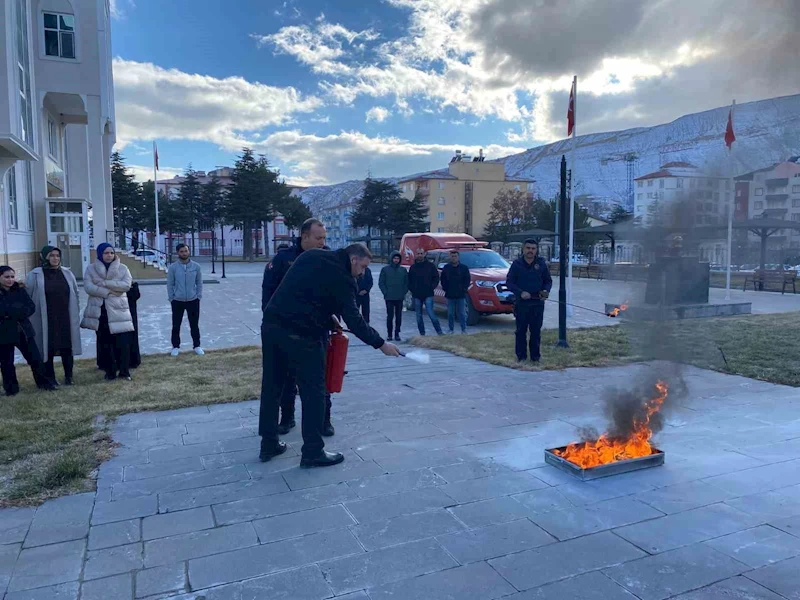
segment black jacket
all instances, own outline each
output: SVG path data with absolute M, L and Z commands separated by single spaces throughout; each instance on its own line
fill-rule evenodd
M 21 332 L 29 339 L 35 338 L 35 333 L 29 319 L 35 312 L 35 305 L 24 288 L 19 283 L 15 283 L 8 291 L 0 291 L 0 344 L 15 344 L 19 341 Z
M 413 298 L 424 299 L 434 296 L 434 292 L 440 280 L 438 268 L 434 264 L 427 260 L 420 262 L 416 262 L 412 264 L 409 270 L 409 289 Z
M 323 339 L 330 329 L 333 315 L 341 315 L 350 331 L 364 342 L 378 349 L 385 343 L 382 337 L 362 319 L 355 301 L 357 283 L 350 271 L 350 260 L 344 250 L 331 251 L 314 249 L 303 252 L 294 262 L 293 266 L 269 301 L 264 312 L 264 321 L 283 327 L 301 336 L 314 339 Z
M 262 285 L 262 296 L 261 309 L 264 310 L 272 296 L 275 292 L 293 263 L 303 251 L 299 238 L 297 238 L 291 247 L 279 251 L 265 269 Z
M 471 276 L 468 268 L 461 262 L 457 267 L 449 263 L 443 267 L 441 275 L 441 285 L 444 291 L 447 299 L 461 299 L 466 297 L 471 281 Z
M 515 302 L 522 304 L 532 304 L 536 303 L 543 304 L 543 300 L 539 299 L 539 292 L 543 290 L 550 292 L 552 285 L 552 280 L 547 263 L 542 257 L 537 256 L 532 264 L 528 264 L 523 257 L 517 258 L 512 264 L 507 275 L 506 284 L 508 288 L 515 296 Z M 531 294 L 531 298 L 525 301 L 521 297 L 521 292 L 527 292 Z
M 368 298 L 371 290 L 374 284 L 373 277 L 370 269 L 368 267 L 364 273 L 361 277 L 357 278 L 357 286 L 358 292 L 365 291 L 367 292 L 366 297 Z

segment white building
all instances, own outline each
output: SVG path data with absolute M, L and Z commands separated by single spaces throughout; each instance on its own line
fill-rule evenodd
M 104 241 L 113 227 L 113 210 L 110 173 L 110 157 L 115 138 L 115 123 L 110 32 L 110 12 L 108 0 L 4 0 L 0 5 L 0 77 L 5 84 L 6 93 L 0 95 L 0 181 L 2 185 L 2 237 L 0 241 L 1 261 L 12 266 L 22 275 L 39 263 L 38 250 L 47 243 L 61 246 L 65 262 L 80 276 L 90 259 L 89 244 Z M 95 240 L 90 240 L 89 216 Z

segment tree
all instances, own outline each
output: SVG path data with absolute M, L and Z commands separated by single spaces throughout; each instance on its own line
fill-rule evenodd
M 364 192 L 357 202 L 351 220 L 353 227 L 368 229 L 367 238 L 369 244 L 372 229 L 378 229 L 382 238 L 388 230 L 390 206 L 403 198 L 396 184 L 372 178 L 369 174 L 364 183 Z
M 184 233 L 189 230 L 188 213 L 181 208 L 177 199 L 169 197 L 164 190 L 159 190 L 159 234 Z M 142 184 L 142 194 L 145 202 L 148 226 L 144 229 L 154 230 L 155 217 L 154 196 L 154 182 L 150 180 Z M 167 242 L 166 252 L 170 253 L 175 249 L 171 247 L 171 236 Z
M 198 214 L 198 222 L 203 224 L 203 229 L 207 228 L 212 231 L 212 252 L 215 252 L 215 248 L 216 226 L 221 223 L 220 219 L 224 209 L 225 197 L 225 190 L 216 174 L 212 174 L 210 180 L 206 183 L 201 185 L 201 190 L 200 199 L 197 212 Z
M 141 187 L 135 180 L 133 174 L 129 173 L 124 163 L 124 159 L 119 152 L 114 152 L 111 157 L 111 168 L 113 207 L 115 228 L 120 232 L 120 244 L 123 250 L 126 246 L 126 231 L 136 231 L 146 228 L 147 224 L 145 220 L 146 210 L 143 200 Z
M 223 215 L 227 223 L 243 231 L 243 256 L 253 260 L 253 228 L 260 223 L 272 221 L 279 205 L 287 197 L 288 189 L 285 183 L 279 181 L 279 172 L 271 170 L 266 157 L 262 155 L 256 158 L 251 149 L 244 148 L 241 156 L 237 159 L 232 176 L 232 183 L 229 187 Z
M 179 186 L 178 203 L 175 208 L 179 208 L 187 213 L 187 220 L 191 237 L 191 250 L 192 256 L 196 256 L 195 249 L 195 233 L 198 223 L 198 217 L 197 212 L 201 203 L 202 185 L 199 181 L 195 172 L 190 164 L 186 169 L 184 177 Z
M 555 214 L 556 204 L 559 200 L 558 197 L 548 202 L 540 198 L 533 202 L 533 210 L 535 227 L 558 232 L 558 224 L 556 223 Z M 589 215 L 588 211 L 575 201 L 573 208 L 575 212 L 574 221 L 574 230 L 586 228 L 590 226 Z M 592 235 L 582 234 L 578 234 L 574 236 L 574 242 L 575 250 L 588 250 L 594 242 Z M 569 228 L 569 214 L 567 214 L 567 228 Z M 567 244 L 569 239 L 567 232 Z
M 387 230 L 391 232 L 394 237 L 401 236 L 406 233 L 427 231 L 428 225 L 427 219 L 428 213 L 428 209 L 427 202 L 418 189 L 413 199 L 407 199 L 402 196 L 390 201 L 388 209 L 388 217 L 385 225 Z
M 615 205 L 609 217 L 609 222 L 613 224 L 619 223 L 631 220 L 633 216 L 633 214 L 621 205 Z
M 304 202 L 295 196 L 289 195 L 281 204 L 278 211 L 283 217 L 285 226 L 290 230 L 299 230 L 303 223 L 308 219 L 312 217 L 312 212 Z
M 492 241 L 500 241 L 505 243 L 509 235 L 537 227 L 534 216 L 534 202 L 528 198 L 526 193 L 517 190 L 501 189 L 492 201 L 484 233 L 484 237 Z

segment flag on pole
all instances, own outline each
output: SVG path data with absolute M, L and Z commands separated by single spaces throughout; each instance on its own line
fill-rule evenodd
M 156 142 L 154 140 L 153 144 L 154 156 L 154 163 L 156 171 L 157 171 L 159 167 L 158 162 L 158 155 Z
M 733 117 L 732 113 L 733 109 L 731 107 L 729 113 L 725 135 L 724 139 L 725 143 L 729 150 L 731 150 L 733 142 L 735 142 L 736 138 L 733 127 Z
M 572 135 L 575 124 L 575 119 L 574 90 L 575 86 L 574 81 L 570 91 L 567 118 L 567 137 Z

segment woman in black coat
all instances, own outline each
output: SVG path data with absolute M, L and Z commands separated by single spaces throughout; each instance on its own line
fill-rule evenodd
M 35 381 L 40 389 L 55 390 L 55 385 L 44 376 L 42 358 L 35 341 L 35 334 L 29 319 L 35 312 L 35 305 L 21 284 L 17 282 L 15 270 L 8 266 L 0 266 L 0 369 L 2 373 L 3 387 L 7 395 L 11 396 L 20 392 L 14 362 L 15 348 L 19 348 L 23 356 L 31 367 Z
M 131 288 L 126 294 L 128 298 L 129 306 L 134 326 L 134 330 L 131 342 L 129 368 L 135 368 L 141 365 L 141 358 L 138 335 L 139 336 L 137 303 L 141 296 L 138 283 L 134 282 Z M 101 350 L 100 337 L 98 336 L 96 345 L 97 367 L 101 370 L 107 370 L 106 367 L 109 357 L 107 353 Z M 115 350 L 118 354 L 120 350 Z

